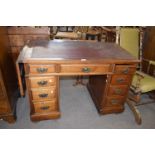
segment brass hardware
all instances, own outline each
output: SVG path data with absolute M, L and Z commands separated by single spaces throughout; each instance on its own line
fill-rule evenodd
M 45 98 L 49 95 L 47 94 L 39 94 L 38 96 L 42 98 Z
M 122 73 L 127 74 L 129 73 L 129 68 L 126 68 L 126 69 L 122 71 Z
M 87 73 L 91 71 L 91 70 L 92 69 L 86 67 L 82 68 L 82 72 L 83 72 Z
M 124 79 L 122 78 L 120 78 L 115 80 L 119 83 L 125 82 L 124 81 Z
M 39 73 L 43 73 L 47 72 L 48 68 L 37 68 L 37 72 Z
M 45 110 L 49 109 L 49 106 L 43 106 L 45 107 L 40 107 L 41 110 Z
M 47 81 L 40 81 L 36 83 L 39 83 L 37 84 L 43 86 L 47 84 Z
M 122 93 L 122 89 L 117 88 L 116 90 L 115 88 L 115 93 L 119 95 Z
M 116 99 L 112 99 L 111 102 L 113 104 L 118 104 L 118 100 Z

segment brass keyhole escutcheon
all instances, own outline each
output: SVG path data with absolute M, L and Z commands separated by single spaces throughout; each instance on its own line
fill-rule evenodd
M 83 67 L 85 68 L 82 68 L 82 72 L 83 72 L 87 73 L 91 71 L 91 69 L 87 67 Z

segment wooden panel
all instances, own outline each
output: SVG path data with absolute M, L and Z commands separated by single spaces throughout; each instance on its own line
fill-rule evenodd
M 55 76 L 51 76 L 53 77 L 30 77 L 29 79 L 31 88 L 41 87 L 45 87 L 52 86 L 56 84 L 56 80 Z
M 23 40 L 25 39 L 24 38 L 18 35 L 11 35 L 9 36 L 10 42 L 10 46 L 22 46 L 27 42 Z
M 11 52 L 14 53 L 15 53 L 19 54 L 22 49 L 22 46 L 17 47 L 19 46 L 12 46 L 11 48 Z
M 19 53 L 9 53 L 9 54 L 12 59 L 14 63 L 14 67 L 15 66 L 17 59 L 19 55 Z
M 6 99 L 1 99 L 0 102 L 0 115 L 4 114 L 4 115 L 10 112 L 11 112 L 11 110 Z
M 9 35 L 20 34 L 26 34 L 24 35 L 29 34 L 33 35 L 36 34 L 50 34 L 50 29 L 47 27 L 36 28 L 32 27 L 28 27 L 24 26 L 26 27 L 8 27 L 8 33 Z
M 155 27 L 153 26 L 149 27 L 146 27 L 145 33 L 144 33 L 143 48 L 143 57 L 147 59 L 154 60 L 155 60 L 155 51 L 154 53 L 155 45 Z
M 60 117 L 60 112 L 58 111 L 53 111 L 49 113 L 43 113 L 39 114 L 41 113 L 36 113 L 32 115 L 31 116 L 31 120 L 34 121 L 38 121 L 52 119 L 56 119 Z
M 0 78 L 0 98 L 1 98 L 5 97 L 3 88 L 2 87 L 2 80 L 1 79 L 3 78 Z
M 109 80 L 110 79 L 109 76 L 105 75 L 96 75 L 94 76 L 90 76 L 89 78 L 89 82 L 87 86 L 87 87 L 94 102 L 99 112 L 101 112 L 103 106 L 102 105 L 104 101 L 106 95 L 106 91 L 108 86 Z
M 27 45 L 28 41 L 33 40 L 40 40 L 38 39 L 42 40 L 49 39 L 49 36 L 41 35 L 31 35 L 27 34 L 29 35 L 9 35 L 10 43 L 11 46 L 16 46 L 14 47 L 19 46 L 23 47 L 26 43 Z
M 124 111 L 124 106 L 120 104 L 119 106 L 106 106 L 101 109 L 100 114 L 109 114 L 116 113 L 120 113 Z
M 155 45 L 155 26 L 149 26 L 147 27 L 146 28 L 146 29 L 144 33 L 143 46 L 142 53 L 143 51 L 143 57 L 144 59 L 153 60 L 155 61 L 155 51 L 154 53 Z M 142 63 L 142 68 L 145 73 L 147 72 L 148 63 L 144 61 Z M 150 74 L 153 75 L 154 70 L 155 72 L 155 67 L 153 66 L 150 70 Z
M 17 84 L 16 71 L 14 67 L 13 62 L 9 53 L 10 51 L 10 47 L 9 40 L 7 34 L 7 27 L 0 27 L 0 120 L 1 118 L 11 123 L 13 123 L 15 120 L 15 111 L 16 103 L 18 95 L 17 90 Z

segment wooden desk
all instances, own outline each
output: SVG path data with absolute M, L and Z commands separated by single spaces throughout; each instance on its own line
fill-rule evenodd
M 60 117 L 59 100 L 59 76 L 78 75 L 89 75 L 89 82 L 87 87 L 98 110 L 100 114 L 116 113 L 124 111 L 124 103 L 126 99 L 131 81 L 134 73 L 136 69 L 136 66 L 139 61 L 134 58 L 126 51 L 117 45 L 112 43 L 89 42 L 79 41 L 64 41 L 55 40 L 51 41 L 35 41 L 28 44 L 19 55 L 17 63 L 17 70 L 19 70 L 19 64 L 24 66 L 26 82 L 31 110 L 31 120 L 35 121 L 40 120 L 56 118 Z M 21 90 L 22 96 L 24 91 L 21 86 Z M 21 81 L 19 73 L 19 82 Z

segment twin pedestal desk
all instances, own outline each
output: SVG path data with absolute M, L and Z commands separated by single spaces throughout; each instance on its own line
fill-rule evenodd
M 113 43 L 90 42 L 86 41 L 79 41 L 59 40 L 47 41 L 41 40 L 39 41 L 34 41 L 29 43 L 24 47 L 19 56 L 17 62 L 17 66 L 18 78 L 20 89 L 21 95 L 24 96 L 24 88 L 27 88 L 31 110 L 30 115 L 32 121 L 37 121 L 49 119 L 59 118 L 61 114 L 60 110 L 61 105 L 59 103 L 59 76 L 70 76 L 89 75 L 89 81 L 87 87 L 99 113 L 101 114 L 105 114 L 123 112 L 124 108 L 124 104 L 126 100 L 133 75 L 136 69 L 137 63 L 140 61 L 133 57 L 126 51 L 117 45 Z

